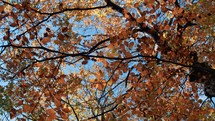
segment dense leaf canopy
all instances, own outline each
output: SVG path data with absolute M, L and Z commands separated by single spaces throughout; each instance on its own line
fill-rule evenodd
M 48 121 L 55 120 L 93 120 L 97 121 L 136 120 L 213 120 L 215 116 L 213 97 L 215 96 L 215 18 L 215 0 L 55 0 L 27 0 L 0 0 L 0 79 L 1 83 L 0 90 L 0 112 L 2 116 L 2 120 L 9 120 L 14 119 L 23 121 L 28 120 Z

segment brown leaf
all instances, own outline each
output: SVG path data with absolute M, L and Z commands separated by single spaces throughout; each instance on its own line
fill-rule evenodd
M 65 84 L 65 82 L 64 77 L 60 77 L 59 79 L 58 77 L 58 83 L 61 84 Z
M 50 38 L 48 37 L 44 37 L 42 40 L 43 45 L 44 44 L 48 44 L 46 43 L 50 42 Z
M 48 114 L 48 118 L 51 119 L 55 119 L 56 118 L 56 114 L 54 110 L 55 109 L 47 109 L 46 112 Z
M 88 60 L 85 60 L 81 62 L 83 63 L 81 64 L 86 65 L 88 62 Z
M 14 22 L 13 23 L 9 25 L 12 27 L 14 27 L 18 25 L 16 24 L 18 23 Z
M 5 7 L 6 6 L 0 6 L 0 12 L 3 12 Z
M 55 105 L 58 107 L 60 107 L 62 105 L 61 101 L 55 98 L 54 101 Z
M 31 112 L 32 111 L 32 107 L 30 105 L 26 104 L 24 104 L 23 107 L 23 112 Z
M 16 116 L 16 112 L 18 112 L 14 109 L 11 109 L 10 114 L 10 119 L 12 119 Z
M 69 28 L 66 27 L 62 28 L 62 32 L 66 32 L 68 29 Z
M 59 69 L 55 69 L 53 74 L 55 75 L 53 76 L 57 76 L 59 72 Z
M 68 113 L 71 111 L 67 108 L 63 108 L 63 110 L 62 108 L 63 112 Z

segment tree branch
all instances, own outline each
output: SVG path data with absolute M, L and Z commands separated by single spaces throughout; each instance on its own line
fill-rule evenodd
M 110 38 L 103 40 L 99 42 L 95 45 L 89 50 L 89 53 L 93 52 L 98 46 L 110 40 Z
M 107 5 L 103 5 L 105 6 L 100 6 L 89 8 L 68 8 L 55 12 L 45 12 L 39 11 L 34 8 L 31 8 L 29 9 L 37 13 L 44 15 L 48 15 L 52 16 L 58 14 L 69 11 L 84 11 L 91 10 L 100 9 L 108 7 Z M 15 5 L 6 1 L 4 1 L 2 0 L 3 3 L 9 5 L 13 7 L 15 7 Z M 30 7 L 29 5 L 28 7 Z
M 108 7 L 107 5 L 103 5 L 105 6 L 100 6 L 89 8 L 68 8 L 55 12 L 45 12 L 37 11 L 36 9 L 32 8 L 30 9 L 37 13 L 44 15 L 50 15 L 51 16 L 62 13 L 69 11 L 86 11 L 91 10 L 100 9 Z
M 140 28 L 141 31 L 146 33 L 152 36 L 155 42 L 159 44 L 159 40 L 160 38 L 157 31 L 154 29 L 147 26 L 145 26 L 144 28 L 143 23 L 138 23 L 136 19 L 128 12 L 123 8 L 115 4 L 110 0 L 106 0 L 104 1 L 108 4 L 106 5 L 112 8 L 112 9 L 117 11 L 122 14 L 123 14 L 124 17 L 128 19 L 128 21 L 132 21 L 136 23 L 137 23 L 137 24 Z
M 137 55 L 123 58 L 117 57 L 110 57 L 106 56 L 92 55 L 87 55 L 85 56 L 97 58 L 102 58 L 112 60 L 128 60 L 141 57 L 143 58 L 147 58 L 156 59 L 153 61 L 160 61 L 173 64 L 178 65 L 185 67 L 194 67 L 191 65 L 187 65 L 180 63 L 175 62 L 168 60 L 161 59 L 156 57 L 156 56 L 141 55 Z
M 79 121 L 79 118 L 76 112 L 75 111 L 74 107 L 68 102 L 62 99 L 61 100 L 61 101 L 69 105 L 71 108 L 75 116 L 77 121 Z
M 109 110 L 105 111 L 104 112 L 89 118 L 87 120 L 93 119 L 103 115 L 114 110 L 116 107 L 117 109 L 118 104 L 117 103 L 114 107 Z

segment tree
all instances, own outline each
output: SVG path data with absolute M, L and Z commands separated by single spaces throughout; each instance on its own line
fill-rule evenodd
M 185 0 L 170 0 L 166 1 L 160 0 L 151 0 L 139 1 L 135 0 L 121 1 L 114 1 L 108 0 L 98 1 L 94 0 L 86 1 L 82 0 L 77 1 L 73 0 L 59 1 L 6 1 L 1 1 L 0 11 L 1 13 L 1 38 L 0 53 L 1 69 L 0 74 L 1 80 L 5 82 L 0 88 L 1 110 L 9 113 L 11 119 L 15 118 L 21 120 L 38 120 L 42 121 L 47 120 L 94 120 L 100 121 L 125 120 L 138 120 L 142 119 L 157 120 L 202 120 L 215 118 L 213 100 L 214 88 L 208 85 L 214 85 L 215 70 L 214 29 L 214 0 L 208 0 L 193 1 Z M 204 100 L 203 93 L 211 99 L 209 100 Z

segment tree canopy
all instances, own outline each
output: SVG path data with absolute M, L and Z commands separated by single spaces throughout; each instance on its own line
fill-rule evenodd
M 213 120 L 215 116 L 213 97 L 215 97 L 215 12 L 215 1 L 211 0 L 92 0 L 27 0 L 0 0 L 0 32 L 0 79 L 1 83 L 0 90 L 0 113 L 2 116 L 2 120 L 7 120 L 14 119 L 22 121 L 28 120 L 37 121 L 68 120 L 93 120 L 97 121 L 136 120 Z

